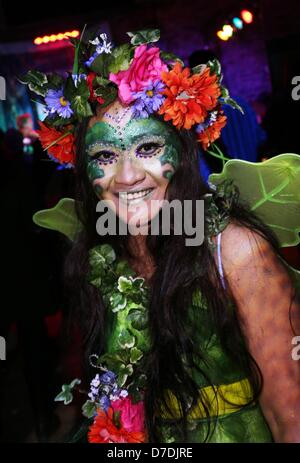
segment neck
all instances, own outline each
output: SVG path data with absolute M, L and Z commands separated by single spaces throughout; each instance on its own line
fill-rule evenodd
M 137 275 L 142 277 L 149 281 L 153 273 L 155 268 L 155 264 L 152 256 L 147 247 L 146 241 L 147 237 L 146 235 L 135 235 L 137 236 L 130 235 L 128 241 L 129 249 L 132 255 L 129 259 L 129 262 L 133 269 L 137 274 Z
M 149 255 L 149 252 L 147 247 L 146 240 L 147 236 L 145 235 L 135 235 L 137 236 L 130 235 L 128 241 L 129 248 L 131 253 L 132 253 L 133 258 L 137 259 L 141 257 L 146 257 L 144 256 Z

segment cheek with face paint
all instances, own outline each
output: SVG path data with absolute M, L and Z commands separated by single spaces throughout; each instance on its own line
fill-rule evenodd
M 97 196 L 100 198 L 103 189 L 101 185 L 101 181 L 105 176 L 104 170 L 101 168 L 97 160 L 88 160 L 86 169 L 87 173 L 87 175 L 92 185 Z
M 163 175 L 169 182 L 179 166 L 180 160 L 179 152 L 174 145 L 167 145 L 165 149 L 164 153 L 159 159 L 161 165 L 165 167 L 163 171 Z

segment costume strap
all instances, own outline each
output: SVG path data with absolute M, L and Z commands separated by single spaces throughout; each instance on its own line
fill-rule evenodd
M 220 232 L 217 237 L 217 248 L 218 264 L 218 268 L 220 275 L 221 280 L 223 288 L 226 289 L 225 279 L 223 270 L 221 252 L 221 232 Z

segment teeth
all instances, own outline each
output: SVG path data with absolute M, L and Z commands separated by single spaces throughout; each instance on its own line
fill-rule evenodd
M 141 190 L 137 192 L 120 192 L 119 195 L 120 199 L 124 200 L 125 201 L 130 201 L 143 198 L 144 197 L 148 195 L 152 190 L 153 189 L 149 189 L 145 190 Z

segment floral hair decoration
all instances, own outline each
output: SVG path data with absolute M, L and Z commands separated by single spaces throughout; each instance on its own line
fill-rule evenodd
M 205 151 L 220 135 L 221 129 L 226 125 L 226 117 L 222 110 L 222 104 L 228 104 L 237 109 L 242 109 L 230 98 L 228 90 L 223 86 L 220 63 L 216 60 L 210 61 L 206 64 L 201 64 L 191 69 L 185 67 L 182 61 L 174 55 L 163 51 L 154 44 L 160 39 L 160 30 L 145 30 L 133 33 L 127 32 L 131 42 L 114 47 L 107 41 L 107 37 L 104 33 L 97 37 L 90 37 L 88 32 L 83 31 L 79 39 L 71 39 L 75 51 L 73 71 L 63 76 L 56 74 L 46 74 L 33 70 L 21 78 L 21 82 L 28 85 L 30 90 L 38 94 L 45 109 L 46 117 L 40 124 L 39 136 L 44 149 L 48 151 L 50 158 L 66 166 L 72 167 L 75 162 L 75 134 L 78 123 L 85 118 L 93 115 L 94 106 L 106 107 L 118 98 L 124 106 L 132 106 L 134 117 L 146 118 L 155 113 L 162 116 L 165 121 L 170 121 L 178 129 L 196 129 L 197 137 Z

